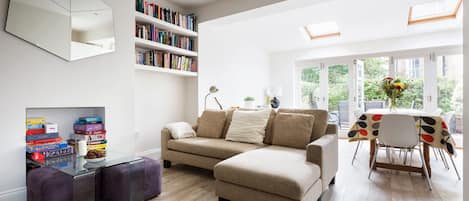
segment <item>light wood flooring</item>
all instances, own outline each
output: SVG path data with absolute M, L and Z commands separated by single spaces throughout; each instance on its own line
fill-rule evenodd
M 340 140 L 339 145 L 339 171 L 336 177 L 336 184 L 332 186 L 323 196 L 324 201 L 417 201 L 458 201 L 462 200 L 462 186 L 463 182 L 458 180 L 450 162 L 450 170 L 445 169 L 440 159 L 436 160 L 432 151 L 431 154 L 431 159 L 433 191 L 429 192 L 425 180 L 420 174 L 385 170 L 380 170 L 373 172 L 371 180 L 367 179 L 369 169 L 367 165 L 369 154 L 369 144 L 363 143 L 358 153 L 358 157 L 352 167 L 351 162 L 356 143 L 350 143 L 345 140 Z M 211 171 L 204 170 L 183 165 L 176 164 L 169 169 L 163 169 L 163 193 L 151 201 L 217 201 L 214 191 L 214 180 Z M 462 178 L 462 150 L 458 150 L 458 155 L 455 160 Z M 418 166 L 420 159 L 415 151 L 412 163 Z M 379 152 L 380 161 L 385 159 L 383 150 Z M 394 158 L 399 158 L 396 153 Z

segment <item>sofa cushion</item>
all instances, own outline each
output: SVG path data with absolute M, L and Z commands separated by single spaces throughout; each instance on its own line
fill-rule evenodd
M 209 110 L 205 110 L 201 116 L 198 120 L 197 136 L 203 137 L 216 138 L 220 138 L 222 134 L 226 118 L 226 114 L 225 111 Z
M 235 155 L 248 151 L 263 147 L 263 145 L 250 144 L 246 143 L 232 142 L 221 139 L 197 137 L 193 138 L 188 138 L 168 141 L 168 149 L 197 155 L 215 158 L 220 159 L 226 159 Z
M 265 136 L 265 131 L 271 111 L 272 110 L 247 111 L 242 111 L 238 110 L 233 113 L 232 121 L 229 128 L 225 139 L 231 141 L 251 143 L 258 144 L 262 144 Z
M 315 118 L 311 137 L 311 141 L 318 139 L 324 135 L 325 135 L 326 130 L 328 125 L 328 113 L 326 110 L 308 109 L 279 109 L 278 113 L 294 113 L 309 114 L 314 116 Z
M 282 196 L 295 200 L 301 200 L 310 187 L 320 178 L 320 168 L 315 164 L 306 161 L 306 152 L 305 150 L 276 146 L 269 146 L 240 154 L 223 161 L 217 164 L 214 169 L 214 175 L 217 180 L 242 186 L 249 188 Z
M 314 121 L 314 116 L 305 114 L 285 113 L 279 113 L 275 118 L 273 126 L 273 137 L 272 144 L 275 145 L 286 146 L 301 149 L 306 149 L 306 147 L 310 142 Z
M 273 121 L 276 115 L 276 111 L 275 110 L 271 110 L 271 111 L 268 122 L 266 127 L 265 132 L 264 144 L 271 144 L 272 138 L 272 129 Z M 233 112 L 238 109 L 230 109 L 226 111 L 226 119 L 224 128 L 222 136 L 222 138 L 225 138 L 232 120 Z M 242 108 L 238 110 L 245 111 L 256 111 L 253 109 L 242 109 Z

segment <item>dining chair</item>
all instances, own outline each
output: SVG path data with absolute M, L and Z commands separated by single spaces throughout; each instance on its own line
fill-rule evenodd
M 352 164 L 353 167 L 354 163 L 354 162 L 356 159 L 357 154 L 359 149 L 361 145 L 361 140 L 358 140 L 354 153 L 351 164 Z M 359 119 L 360 117 L 363 113 L 363 111 L 359 109 L 353 111 L 353 115 L 354 115 L 356 119 Z
M 372 165 L 369 172 L 368 179 L 370 179 L 374 168 L 376 164 L 376 159 L 378 154 L 378 150 L 383 147 L 387 149 L 390 148 L 408 150 L 414 149 L 419 151 L 422 164 L 426 178 L 429 189 L 431 192 L 432 187 L 427 168 L 427 165 L 424 158 L 421 146 L 420 139 L 415 123 L 414 117 L 408 115 L 396 114 L 388 114 L 383 116 L 379 127 L 378 144 L 377 148 L 375 150 L 374 156 L 372 160 Z

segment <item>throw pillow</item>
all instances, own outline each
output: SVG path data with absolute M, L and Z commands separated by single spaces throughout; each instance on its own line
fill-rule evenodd
M 273 127 L 273 137 L 272 144 L 275 145 L 285 146 L 302 149 L 306 149 L 306 146 L 310 143 L 314 122 L 314 116 L 305 114 L 278 113 L 274 120 Z
M 196 134 L 191 125 L 185 122 L 175 122 L 177 123 L 172 123 L 165 126 L 166 128 L 170 130 L 171 136 L 174 139 L 179 139 L 192 137 L 196 136 Z
M 217 110 L 206 110 L 198 120 L 197 136 L 201 137 L 214 138 L 220 138 L 222 134 L 226 118 L 226 114 L 225 111 Z
M 265 136 L 265 131 L 270 114 L 272 110 L 250 111 L 240 111 L 238 110 L 233 112 L 232 120 L 226 135 L 226 140 L 240 142 L 259 144 L 262 144 Z
M 325 135 L 326 130 L 328 125 L 328 111 L 324 110 L 314 109 L 279 109 L 278 113 L 287 113 L 304 114 L 313 115 L 314 117 L 314 123 L 311 137 L 311 141 L 313 141 L 320 138 Z

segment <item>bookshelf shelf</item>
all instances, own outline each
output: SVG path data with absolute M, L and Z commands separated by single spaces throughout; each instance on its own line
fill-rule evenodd
M 160 50 L 184 56 L 195 57 L 199 56 L 198 55 L 197 52 L 187 50 L 160 43 L 144 39 L 139 38 L 135 38 L 135 43 L 136 47 L 138 47 L 146 49 Z
M 140 12 L 136 11 L 135 16 L 137 22 L 148 23 L 154 24 L 155 25 L 160 28 L 173 33 L 186 36 L 193 37 L 197 37 L 198 33 L 179 26 L 169 23 L 154 17 L 150 16 L 147 15 Z
M 159 67 L 151 66 L 136 64 L 135 67 L 136 70 L 147 71 L 157 72 L 162 73 L 170 74 L 179 76 L 188 77 L 197 77 L 198 75 L 198 73 L 197 72 L 193 72 L 177 70 L 164 68 Z

